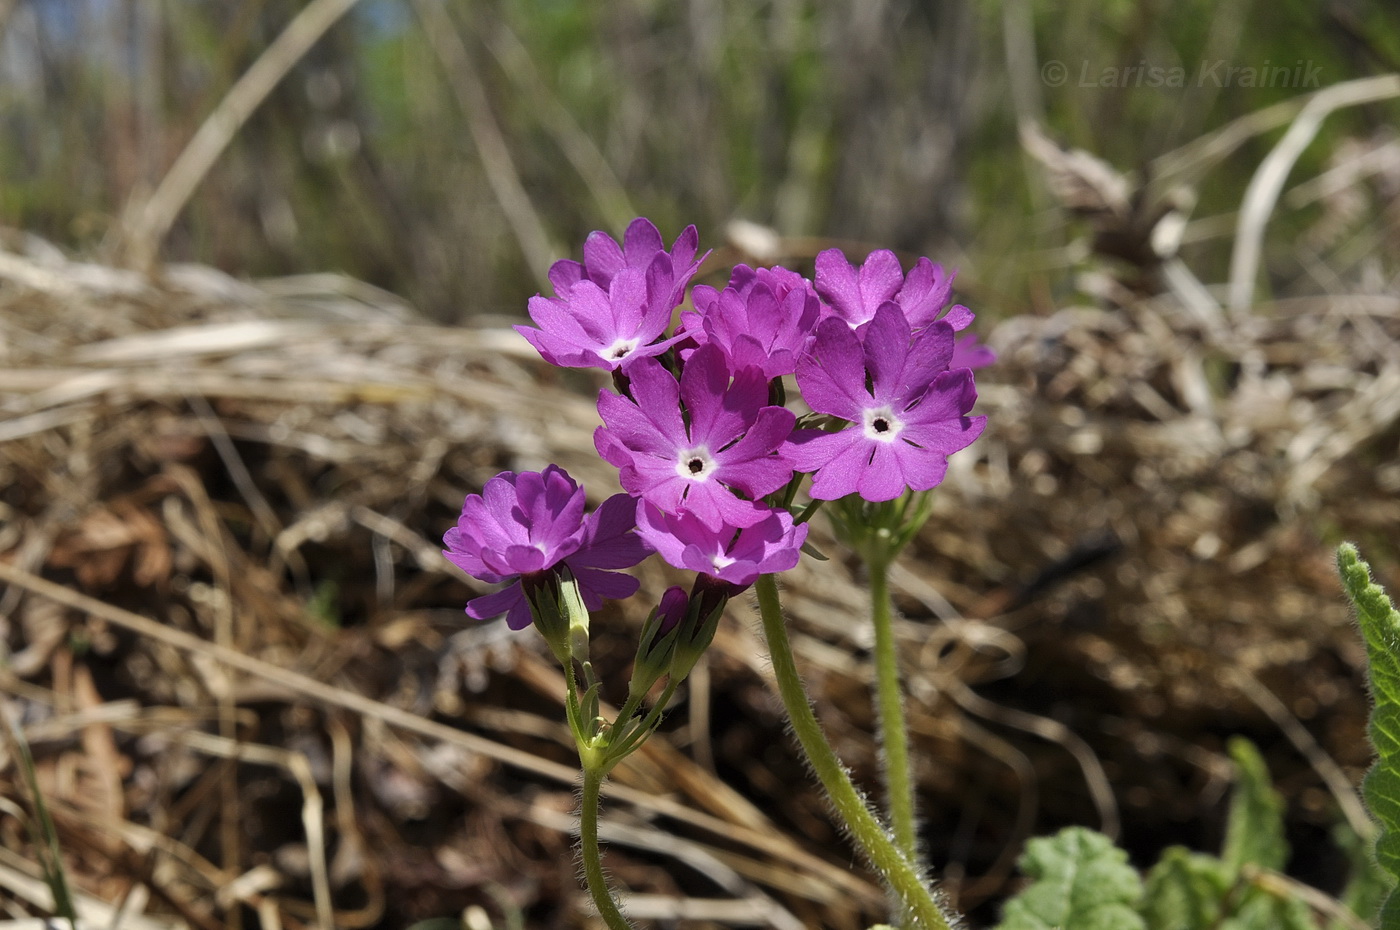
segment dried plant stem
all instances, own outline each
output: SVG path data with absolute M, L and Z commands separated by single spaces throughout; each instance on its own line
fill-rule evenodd
M 887 797 L 887 808 L 896 845 L 911 862 L 918 862 L 915 802 L 907 727 L 903 704 L 888 582 L 889 563 L 881 558 L 867 561 L 870 578 L 870 593 L 875 640 L 874 650 L 877 706 L 882 748 L 883 775 Z
M 763 574 L 755 584 L 764 632 L 781 698 L 797 738 L 811 766 L 850 833 L 869 861 L 894 892 L 917 925 L 932 930 L 951 930 L 952 921 L 935 900 L 914 863 L 900 851 L 866 804 L 823 733 L 811 707 L 797 671 L 783 616 L 775 577 Z
M 1289 173 L 1299 157 L 1320 130 L 1323 120 L 1335 110 L 1400 96 L 1400 75 L 1385 75 L 1351 81 L 1329 87 L 1312 96 L 1283 137 L 1260 165 L 1247 187 L 1240 211 L 1236 237 L 1231 257 L 1228 305 L 1231 315 L 1239 319 L 1248 313 L 1252 305 L 1256 277 L 1261 259 L 1265 227 Z
M 226 94 L 196 132 L 149 199 L 129 211 L 120 245 L 128 263 L 138 268 L 148 268 L 154 260 L 163 239 L 196 188 L 252 113 L 323 34 L 356 4 L 359 0 L 311 0 Z
M 602 783 L 605 777 L 605 769 L 600 760 L 589 760 L 581 748 L 583 779 L 580 819 L 581 856 L 588 888 L 601 917 L 611 930 L 632 930 L 631 925 L 621 913 L 608 887 L 601 860 L 598 830 L 599 809 Z

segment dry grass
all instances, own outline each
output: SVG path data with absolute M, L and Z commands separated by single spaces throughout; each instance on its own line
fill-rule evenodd
M 27 733 L 82 904 L 99 925 L 121 908 L 128 927 L 394 927 L 448 913 L 558 927 L 587 923 L 573 863 L 571 748 L 562 723 L 561 682 L 536 637 L 465 621 L 460 606 L 475 588 L 440 556 L 438 542 L 466 495 L 498 471 L 561 463 L 599 499 L 616 490 L 616 475 L 592 452 L 594 378 L 547 369 L 510 331 L 438 328 L 386 294 L 333 275 L 243 283 L 203 267 L 169 267 L 158 280 L 76 261 L 15 232 L 0 253 L 0 693 Z M 1240 730 L 1269 746 L 1299 830 L 1322 829 L 1338 815 L 1325 786 L 1340 793 L 1366 763 L 1360 650 L 1336 589 L 1328 547 L 1340 535 L 1361 539 L 1381 567 L 1395 560 L 1381 542 L 1399 521 L 1400 299 L 1372 295 L 1285 301 L 1237 319 L 1170 295 L 1005 322 L 991 337 L 1003 360 L 979 379 L 988 435 L 955 463 L 933 519 L 896 577 L 930 854 L 966 907 L 1005 893 L 1013 858 L 1026 834 L 1077 819 L 1119 833 L 1137 853 L 1206 831 L 1230 775 L 1219 746 Z M 738 602 L 666 733 L 619 771 L 605 818 L 613 874 L 630 892 L 633 915 L 727 925 L 863 927 L 880 915 L 880 889 L 859 873 L 786 742 L 748 605 Z M 874 781 L 862 593 L 851 562 L 824 539 L 833 561 L 802 566 L 785 580 L 797 647 L 829 732 L 861 780 Z M 26 863 L 23 818 L 8 800 L 1 816 L 0 907 L 16 918 L 48 906 Z M 621 679 L 646 597 L 600 618 L 598 664 Z M 0 799 L 21 796 L 12 755 L 0 765 Z M 645 595 L 660 594 L 668 571 L 652 562 L 640 568 Z

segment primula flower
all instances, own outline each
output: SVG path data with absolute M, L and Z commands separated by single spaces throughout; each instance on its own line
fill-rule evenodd
M 722 349 L 734 368 L 756 367 L 770 380 L 793 372 L 809 344 L 821 311 L 821 305 L 815 293 L 807 286 L 793 286 L 769 273 L 768 278 L 778 289 L 754 275 L 744 287 L 729 286 L 721 292 L 706 286 L 697 286 L 691 293 L 698 312 L 683 313 L 683 327 L 701 344 L 714 344 Z M 806 281 L 788 271 L 803 285 Z
M 772 511 L 757 524 L 737 530 L 732 526 L 708 527 L 691 512 L 665 513 L 649 503 L 640 502 L 637 514 L 638 534 L 673 567 L 701 573 L 742 588 L 752 584 L 759 575 L 786 571 L 796 566 L 809 529 L 806 523 L 794 526 L 791 515 L 782 510 Z
M 634 566 L 651 552 L 635 533 L 635 501 L 626 494 L 614 495 L 585 517 L 585 492 L 563 469 L 551 464 L 541 472 L 503 473 L 486 482 L 481 495 L 467 495 L 458 524 L 446 532 L 444 556 L 474 577 L 489 583 L 512 582 L 501 591 L 471 600 L 465 611 L 475 619 L 486 619 L 506 612 L 510 629 L 524 629 L 532 619 L 520 578 L 548 571 L 563 563 L 577 580 L 586 608 L 597 610 L 605 599 L 629 598 L 640 587 L 637 579 L 610 570 Z
M 766 380 L 758 369 L 746 368 L 733 373 L 720 348 L 709 345 L 697 349 L 684 367 L 679 384 L 659 362 L 644 359 L 629 368 L 631 398 L 601 390 L 597 407 L 605 425 L 595 430 L 595 446 L 602 457 L 619 468 L 622 488 L 669 512 L 687 508 L 708 526 L 750 526 L 762 520 L 770 510 L 756 500 L 784 485 L 792 477 L 791 465 L 776 454 L 792 431 L 796 417 L 785 408 L 767 405 L 768 391 Z
M 673 289 L 667 296 L 671 309 L 680 304 L 682 292 L 706 255 L 697 259 L 698 234 L 694 225 L 688 226 L 677 238 L 668 252 L 658 230 L 648 219 L 639 217 L 630 223 L 621 245 L 602 230 L 591 232 L 583 247 L 584 261 L 562 260 L 556 262 L 550 267 L 549 278 L 558 296 L 566 297 L 577 283 L 587 279 L 606 291 L 617 273 L 626 268 L 644 272 L 649 269 L 659 253 L 666 256 L 665 266 L 670 273 Z
M 695 255 L 698 238 L 693 225 L 680 235 L 668 253 L 658 231 L 648 220 L 639 218 L 630 225 L 621 246 L 605 233 L 596 230 L 585 243 L 583 263 L 567 260 L 556 262 L 548 274 L 557 296 L 550 298 L 537 295 L 528 301 L 528 310 L 538 329 L 521 325 L 513 327 L 550 363 L 564 367 L 596 367 L 614 371 L 639 358 L 659 355 L 682 337 L 658 341 L 670 322 L 673 309 L 681 302 L 685 288 L 700 264 Z
M 920 258 L 906 278 L 896 255 L 888 250 L 873 251 L 857 271 L 840 250 L 830 249 L 820 253 L 816 260 L 815 288 L 830 306 L 833 315 L 842 319 L 853 329 L 872 321 L 879 306 L 891 300 L 901 308 L 912 330 L 921 329 L 941 318 L 956 331 L 964 330 L 975 318 L 969 308 L 959 305 L 948 308 L 955 274 L 924 258 Z
M 880 306 L 870 324 L 857 332 L 834 317 L 820 324 L 812 352 L 797 369 L 797 380 L 804 399 L 814 411 L 848 420 L 852 424 L 838 432 L 799 431 L 789 443 L 788 455 L 798 472 L 815 472 L 809 494 L 815 499 L 834 500 L 854 493 L 871 502 L 897 498 L 905 489 L 927 490 L 942 482 L 947 456 L 969 445 L 982 432 L 986 418 L 966 416 L 977 398 L 970 369 L 947 370 L 953 354 L 953 330 L 941 320 L 914 334 L 899 307 L 890 301 Z

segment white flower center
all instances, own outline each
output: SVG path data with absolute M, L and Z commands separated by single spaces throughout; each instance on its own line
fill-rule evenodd
M 736 560 L 722 553 L 717 553 L 711 557 L 711 562 L 713 567 L 717 572 L 722 570 L 735 562 Z
M 864 411 L 863 420 L 863 429 L 865 437 L 869 439 L 888 443 L 892 443 L 897 437 L 904 424 L 894 415 L 892 409 L 888 406 L 878 408 L 869 408 Z
M 676 473 L 683 478 L 698 482 L 707 481 L 715 470 L 717 464 L 706 447 L 702 446 L 683 451 L 679 457 L 676 466 Z
M 636 338 L 624 339 L 620 338 L 601 353 L 602 357 L 610 361 L 618 361 L 628 356 L 638 347 L 640 340 Z

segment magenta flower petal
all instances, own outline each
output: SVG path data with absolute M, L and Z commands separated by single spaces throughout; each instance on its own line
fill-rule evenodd
M 818 292 L 843 319 L 861 321 L 863 310 L 861 293 L 858 276 L 854 268 L 839 249 L 828 249 L 819 253 L 815 261 L 815 286 Z
M 955 272 L 945 271 L 942 266 L 932 262 L 927 258 L 920 258 L 905 280 L 895 299 L 904 312 L 912 328 L 918 329 L 940 318 L 951 297 Z M 954 311 L 960 311 L 967 316 L 966 323 L 960 326 L 953 322 L 951 313 L 946 318 L 957 330 L 971 322 L 971 313 L 964 307 L 955 307 Z M 960 322 L 962 314 L 958 314 Z
M 867 443 L 862 442 L 858 433 L 851 427 L 841 433 L 831 434 L 832 440 L 827 445 L 834 452 L 814 475 L 808 494 L 815 499 L 834 500 L 856 493 L 863 475 L 870 465 L 874 453 Z
M 690 437 L 693 444 L 705 444 L 713 452 L 743 433 L 757 411 L 766 404 L 768 397 L 767 383 L 760 372 L 750 368 L 739 370 L 731 375 L 731 369 L 721 349 L 712 344 L 700 347 L 686 363 L 680 381 L 681 398 L 690 417 Z
M 760 410 L 756 419 L 739 441 L 717 453 L 716 457 L 727 474 L 733 474 L 729 481 L 751 498 L 757 498 L 775 491 L 792 479 L 793 465 L 782 457 L 772 455 L 772 450 L 781 448 L 792 432 L 796 418 L 792 412 L 780 407 L 770 406 Z
M 818 326 L 811 352 L 797 366 L 796 377 L 803 398 L 814 411 L 848 419 L 856 418 L 868 400 L 864 385 L 866 376 L 864 353 L 856 334 L 839 319 L 827 319 Z
M 884 302 L 892 299 L 904 283 L 904 275 L 897 257 L 887 249 L 871 252 L 858 272 L 839 249 L 828 249 L 817 256 L 815 286 L 818 293 L 827 300 L 837 315 L 853 329 L 872 319 L 877 308 Z
M 550 266 L 548 277 L 557 296 L 565 297 L 571 289 L 585 277 L 583 267 L 579 262 L 566 259 L 557 261 Z
M 997 356 L 994 350 L 980 343 L 978 338 L 974 333 L 956 339 L 949 367 L 955 369 L 959 368 L 976 369 L 995 363 Z
M 906 488 L 900 452 L 890 444 L 873 444 L 868 450 L 868 460 L 860 470 L 855 490 L 865 500 L 874 502 L 892 500 L 900 495 Z
M 877 404 L 887 404 L 904 386 L 901 381 L 909 351 L 911 330 L 898 306 L 888 301 L 879 306 L 862 337 L 865 365 L 872 384 L 872 396 Z
M 521 584 L 518 580 L 506 588 L 498 592 L 474 599 L 467 604 L 466 613 L 474 619 L 483 620 L 506 614 L 508 627 L 513 630 L 523 629 L 531 624 L 532 619 L 528 603 L 523 592 Z
M 655 253 L 664 250 L 664 244 L 658 229 L 647 218 L 637 218 L 628 227 L 624 235 L 624 246 L 623 253 L 628 256 L 641 256 Z
M 617 494 L 607 499 L 584 520 L 584 542 L 578 553 L 568 558 L 569 565 L 577 571 L 582 568 L 619 569 L 636 565 L 651 553 L 645 544 L 634 532 L 637 500 L 627 494 Z
M 623 249 L 613 238 L 603 231 L 598 230 L 593 232 L 586 238 L 583 250 L 584 261 L 583 266 L 589 279 L 604 286 L 627 264 Z
M 635 577 L 617 572 L 585 567 L 573 568 L 573 560 L 568 561 L 578 583 L 585 605 L 590 611 L 600 609 L 603 599 L 620 600 L 630 597 L 639 590 L 640 583 Z M 644 554 L 649 555 L 651 550 L 647 549 Z

